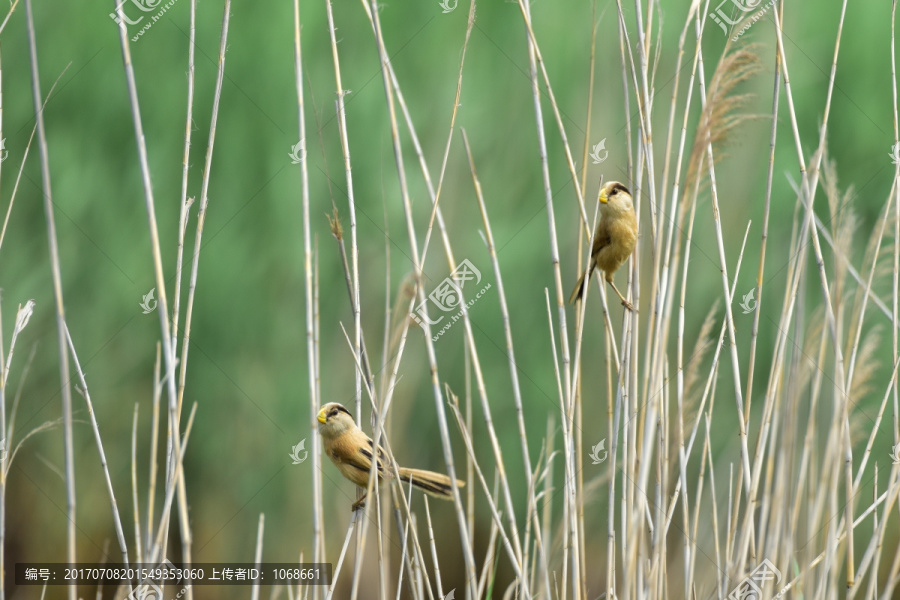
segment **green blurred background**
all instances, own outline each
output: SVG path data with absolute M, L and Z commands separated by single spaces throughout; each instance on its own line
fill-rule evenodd
M 300 170 L 287 155 L 298 140 L 291 3 L 234 3 L 194 311 L 185 405 L 199 404 L 185 462 L 195 561 L 252 561 L 258 514 L 266 513 L 264 560 L 288 562 L 312 553 L 311 464 L 291 465 L 290 448 L 311 435 L 306 360 Z M 142 514 L 146 496 L 153 365 L 160 332 L 158 314 L 143 315 L 138 303 L 155 284 L 141 181 L 116 25 L 109 16 L 114 3 L 34 3 L 42 91 L 62 74 L 45 113 L 67 320 L 89 384 L 129 542 L 133 541 L 130 492 L 131 423 L 135 402 L 140 406 L 138 445 Z M 538 456 L 549 418 L 560 420 L 543 290 L 554 287 L 524 27 L 517 3 L 480 3 L 466 59 L 457 125 L 467 129 L 491 218 L 509 305 L 533 462 Z M 380 362 L 386 303 L 412 265 L 375 42 L 361 4 L 339 1 L 334 7 L 344 85 L 358 227 L 363 327 L 376 371 Z M 887 2 L 851 5 L 845 21 L 828 141 L 842 187 L 854 185 L 860 225 L 852 256 L 856 265 L 891 187 L 894 170 L 887 155 L 894 141 L 890 61 L 890 7 Z M 306 92 L 312 231 L 317 238 L 321 286 L 322 398 L 354 405 L 353 360 L 342 331 L 353 323 L 338 250 L 325 216 L 336 203 L 349 241 L 350 224 L 335 110 L 335 87 L 324 2 L 300 3 Z M 595 198 L 599 178 L 626 180 L 626 131 L 615 2 L 599 1 L 592 129 L 586 129 L 592 3 L 537 1 L 533 9 L 535 29 L 579 168 L 583 141 L 606 141 L 608 160 L 588 168 L 587 198 Z M 31 429 L 61 416 L 55 321 L 38 153 L 31 148 L 0 255 L 4 344 L 8 344 L 17 305 L 35 298 L 36 314 L 19 340 L 10 378 L 7 407 L 20 384 L 29 353 L 35 356 L 22 392 L 12 447 Z M 186 101 L 189 0 L 180 0 L 132 46 L 170 300 L 173 288 Z M 385 40 L 436 182 L 447 138 L 469 5 L 445 13 L 436 1 L 381 4 Z M 717 171 L 729 273 L 733 273 L 745 226 L 753 220 L 737 290 L 743 294 L 755 284 L 768 156 L 774 47 L 773 27 L 769 16 L 743 36 L 761 55 L 763 72 L 741 90 L 756 93 L 745 110 L 760 117 L 737 130 Z M 28 439 L 8 473 L 6 573 L 16 561 L 63 561 L 66 523 L 61 429 Z M 785 41 L 804 152 L 816 149 L 841 3 L 788 3 Z M 412 328 L 397 384 L 391 440 L 400 462 L 443 470 L 423 338 Z M 780 306 L 795 197 L 784 174 L 799 175 L 786 112 L 781 110 L 773 197 L 756 391 L 763 392 Z M 497 293 L 489 293 L 470 310 L 473 328 L 521 519 L 525 492 L 507 361 Z M 3 164 L 0 204 L 4 212 L 34 121 L 24 7 L 19 5 L 2 34 L 3 130 L 8 158 Z M 113 559 L 118 555 L 103 478 L 83 399 L 74 394 L 79 560 L 99 561 L 106 543 Z M 461 139 L 455 131 L 440 202 L 458 261 L 467 258 L 495 285 Z M 209 129 L 223 4 L 199 3 L 190 195 L 198 197 Z M 686 334 L 688 351 L 714 298 L 722 294 L 709 193 L 700 199 L 692 255 Z M 675 53 L 687 2 L 665 2 L 653 25 L 663 24 L 664 44 L 655 78 L 654 138 L 660 170 L 674 73 L 682 66 L 679 119 L 692 56 Z M 578 207 L 546 96 L 544 110 L 566 294 L 576 278 Z M 585 343 L 585 452 L 607 434 L 605 389 L 601 313 L 594 302 Z M 353 487 L 324 465 L 328 560 L 334 563 L 349 519 Z M 458 395 L 464 395 L 463 327 L 457 326 L 437 342 L 440 376 Z M 400 125 L 416 230 L 422 240 L 430 214 L 430 201 L 404 125 Z M 464 581 L 451 507 L 432 504 L 438 530 L 450 541 L 439 549 L 445 581 Z M 606 504 L 602 491 L 587 506 L 588 548 L 603 552 Z M 428 289 L 449 274 L 438 239 L 432 241 L 425 269 Z M 726 40 L 710 22 L 703 50 L 708 82 Z M 716 431 L 714 454 L 726 464 L 737 459 L 736 428 Z M 722 420 L 734 425 L 729 360 L 719 366 Z M 738 314 L 738 342 L 743 366 L 748 356 L 751 317 Z M 475 442 L 487 466 L 493 463 L 477 408 Z M 479 561 L 486 543 L 489 521 L 485 510 L 475 535 Z M 198 202 L 191 211 L 186 256 L 192 247 Z M 465 456 L 458 432 L 451 426 L 458 466 Z M 648 280 L 643 281 L 641 321 L 646 328 Z M 875 288 L 888 301 L 889 277 Z M 633 33 L 633 6 L 625 2 L 626 19 Z M 640 217 L 647 221 L 649 200 L 643 197 Z M 821 194 L 817 213 L 830 219 Z M 879 397 L 888 364 L 876 378 Z

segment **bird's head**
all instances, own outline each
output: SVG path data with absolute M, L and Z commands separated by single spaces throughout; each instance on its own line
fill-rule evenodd
M 610 181 L 600 189 L 599 200 L 601 204 L 601 211 L 605 213 L 608 212 L 619 213 L 633 211 L 633 203 L 631 194 L 628 189 L 622 183 L 615 181 Z
M 340 404 L 332 402 L 322 406 L 317 416 L 317 420 L 319 423 L 319 433 L 326 437 L 339 435 L 348 429 L 352 429 L 355 425 L 352 415 L 347 409 Z

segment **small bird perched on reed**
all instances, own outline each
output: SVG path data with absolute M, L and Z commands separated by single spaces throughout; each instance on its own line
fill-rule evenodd
M 605 278 L 619 297 L 623 306 L 630 310 L 635 310 L 631 303 L 626 300 L 616 287 L 613 280 L 613 274 L 628 258 L 635 249 L 638 232 L 638 227 L 631 194 L 621 182 L 610 181 L 601 188 L 599 196 L 601 218 L 596 230 L 591 255 L 591 261 L 587 273 L 589 279 L 595 267 L 605 273 Z M 582 274 L 570 297 L 569 304 L 581 298 L 584 286 L 584 276 Z
M 343 476 L 360 487 L 367 488 L 374 450 L 373 441 L 356 425 L 350 412 L 340 404 L 332 402 L 322 406 L 317 416 L 319 432 L 323 439 L 323 447 L 325 452 Z M 398 469 L 400 480 L 409 483 L 430 495 L 439 499 L 452 500 L 451 479 L 445 475 L 429 471 L 402 467 Z M 377 470 L 379 480 L 391 479 L 395 476 L 384 450 L 379 446 L 377 453 Z M 365 500 L 365 495 L 354 503 L 352 509 L 356 510 L 362 506 Z M 463 487 L 466 483 L 457 479 L 457 487 Z

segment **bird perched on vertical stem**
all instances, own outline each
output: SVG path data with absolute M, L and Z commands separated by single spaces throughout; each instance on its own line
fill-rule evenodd
M 362 488 L 367 488 L 373 456 L 377 462 L 378 480 L 392 479 L 394 474 L 385 451 L 381 447 L 375 452 L 373 441 L 356 425 L 350 412 L 338 403 L 329 403 L 322 406 L 317 416 L 319 433 L 322 435 L 324 451 L 335 465 L 343 476 Z M 430 471 L 398 467 L 400 480 L 409 483 L 428 494 L 439 499 L 452 500 L 452 482 L 448 476 Z M 360 508 L 365 500 L 365 495 L 353 504 L 352 510 Z M 463 487 L 466 482 L 456 479 L 457 487 Z
M 635 310 L 631 303 L 621 294 L 614 284 L 613 275 L 635 250 L 638 232 L 638 227 L 631 194 L 621 182 L 609 181 L 600 190 L 599 197 L 601 218 L 595 233 L 591 255 L 591 261 L 587 271 L 588 280 L 595 268 L 604 272 L 606 281 L 611 285 L 625 307 L 630 310 Z M 585 282 L 582 274 L 570 297 L 569 303 L 573 303 L 582 296 Z

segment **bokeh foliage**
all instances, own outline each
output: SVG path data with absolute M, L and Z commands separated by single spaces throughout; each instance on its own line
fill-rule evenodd
M 201 259 L 185 402 L 199 407 L 185 462 L 196 560 L 251 560 L 258 512 L 267 514 L 265 560 L 289 561 L 310 550 L 310 465 L 291 466 L 288 453 L 312 428 L 307 388 L 299 170 L 287 154 L 298 140 L 291 3 L 234 4 Z M 160 329 L 157 314 L 143 315 L 138 302 L 154 285 L 147 221 L 116 27 L 108 15 L 114 3 L 35 3 L 42 89 L 62 75 L 45 111 L 68 324 L 85 369 L 129 537 L 131 420 L 135 402 L 140 406 L 139 481 L 145 487 L 153 362 Z M 464 74 L 458 125 L 467 130 L 490 211 L 510 307 L 533 457 L 537 457 L 549 414 L 559 418 L 543 290 L 553 284 L 526 50 L 526 35 L 517 3 L 480 3 Z M 345 87 L 360 249 L 363 324 L 368 346 L 380 365 L 386 294 L 391 304 L 400 281 L 412 268 L 374 39 L 360 4 L 334 4 Z M 857 262 L 891 185 L 890 7 L 885 3 L 853 3 L 846 17 L 828 142 L 842 185 L 857 188 L 852 208 L 862 220 L 854 249 Z M 325 216 L 336 204 L 347 234 L 350 226 L 335 112 L 334 77 L 323 2 L 302 3 L 303 55 L 310 111 L 306 144 L 321 286 L 322 388 L 325 399 L 354 404 L 353 361 L 340 326 L 353 327 L 339 254 Z M 31 149 L 0 255 L 3 333 L 11 332 L 16 305 L 34 297 L 38 308 L 19 345 L 9 396 L 18 388 L 28 353 L 35 352 L 17 416 L 17 436 L 60 416 L 58 359 L 38 154 Z M 188 0 L 180 0 L 132 47 L 150 159 L 169 294 L 174 276 L 186 91 Z M 389 49 L 435 180 L 446 144 L 468 4 L 444 15 L 435 1 L 382 4 L 381 18 Z M 731 270 L 748 220 L 753 220 L 738 293 L 755 285 L 768 145 L 774 49 L 773 24 L 766 18 L 743 37 L 757 45 L 764 71 L 744 90 L 757 94 L 747 110 L 760 116 L 733 137 L 718 171 Z M 17 457 L 9 476 L 7 519 L 7 573 L 15 561 L 62 561 L 65 526 L 62 436 L 58 429 L 32 438 Z M 535 29 L 578 162 L 586 128 L 592 3 L 540 1 L 533 6 Z M 785 37 L 805 152 L 813 150 L 823 110 L 840 2 L 785 5 Z M 587 197 L 593 199 L 599 178 L 627 180 L 624 148 L 627 142 L 615 3 L 603 0 L 596 5 L 598 29 L 591 143 L 606 138 L 609 160 L 589 167 Z M 437 470 L 442 464 L 421 333 L 413 329 L 401 371 L 392 441 L 400 459 Z M 19 6 L 2 35 L 4 161 L 0 202 L 4 210 L 34 122 L 24 12 Z M 113 532 L 97 455 L 81 398 L 75 395 L 79 558 L 98 561 Z M 465 155 L 455 131 L 440 202 L 454 243 L 493 282 Z M 198 196 L 215 79 L 222 2 L 201 2 L 198 7 L 196 86 L 190 195 Z M 514 417 L 497 296 L 488 295 L 470 312 L 498 423 Z M 785 139 L 777 151 L 767 274 L 772 297 L 781 297 L 795 197 L 784 174 L 798 172 L 794 146 Z M 557 134 L 548 136 L 566 287 L 576 276 L 577 205 Z M 712 227 L 703 226 L 695 234 L 690 292 L 701 304 L 688 307 L 688 338 L 697 331 L 721 285 Z M 585 346 L 585 441 L 596 444 L 607 429 L 605 401 L 595 402 L 590 390 L 605 390 L 600 313 L 595 305 Z M 674 49 L 659 56 L 655 129 L 663 136 L 673 73 L 691 62 L 674 54 L 685 2 L 665 2 L 657 19 Z M 462 328 L 457 326 L 438 341 L 441 378 L 461 396 L 465 392 Z M 325 494 L 334 537 L 344 532 L 352 488 L 326 464 Z M 407 136 L 403 139 L 417 229 L 425 231 L 431 205 Z M 437 242 L 432 242 L 426 266 L 427 280 L 437 284 L 450 270 Z M 734 433 L 723 428 L 712 441 L 723 461 L 738 460 Z M 711 26 L 703 50 L 710 75 L 726 40 Z M 759 347 L 771 347 L 776 322 L 762 317 Z M 750 319 L 737 324 L 742 361 L 748 355 Z M 519 454 L 513 428 L 501 428 L 503 449 Z M 598 526 L 606 501 L 598 496 L 586 522 Z M 710 224 L 709 193 L 701 198 L 697 222 Z M 453 519 L 437 506 L 439 527 L 454 528 Z M 523 493 L 525 482 L 519 468 L 511 470 L 512 481 Z M 765 378 L 770 357 L 762 355 L 756 373 Z M 187 229 L 190 244 L 196 221 L 196 203 Z M 888 278 L 875 287 L 888 297 Z M 718 377 L 732 377 L 726 361 Z M 456 562 L 450 547 L 442 561 Z M 816 212 L 829 220 L 823 201 Z

